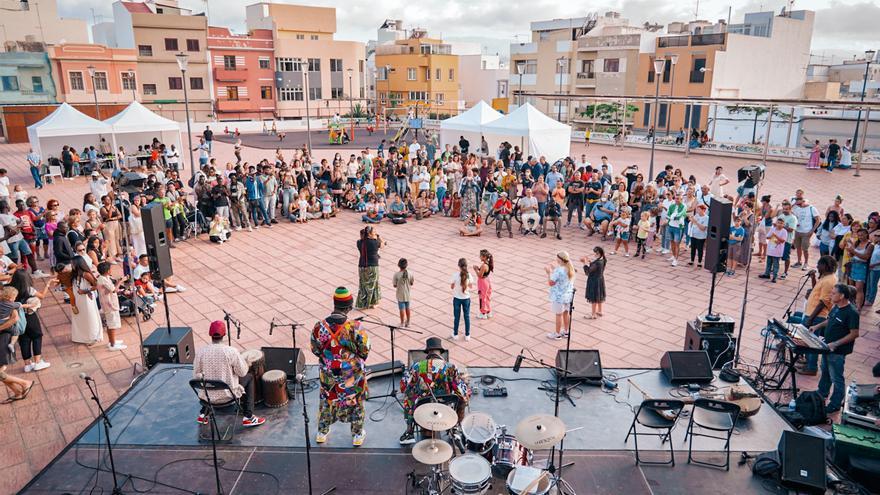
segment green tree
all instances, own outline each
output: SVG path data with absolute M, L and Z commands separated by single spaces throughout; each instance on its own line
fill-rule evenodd
M 607 123 L 619 124 L 623 122 L 623 114 L 622 116 L 623 105 L 619 103 L 601 103 L 597 104 L 590 104 L 584 108 L 580 115 L 588 119 L 593 119 L 595 114 L 595 119 L 600 122 Z M 628 121 L 639 109 L 636 105 L 626 104 L 626 120 Z
M 751 144 L 756 144 L 756 130 L 759 117 L 765 114 L 770 110 L 766 107 L 757 107 L 734 105 L 725 107 L 730 114 L 754 114 L 753 123 L 753 131 L 751 140 Z M 791 114 L 780 111 L 779 109 L 774 107 L 770 123 L 772 126 L 772 117 L 778 117 L 781 119 L 786 120 L 790 118 Z

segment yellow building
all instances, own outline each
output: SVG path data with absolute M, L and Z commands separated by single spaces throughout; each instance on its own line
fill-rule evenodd
M 388 109 L 388 114 L 405 115 L 410 108 L 418 108 L 419 117 L 455 115 L 462 109 L 458 69 L 459 65 L 458 56 L 453 54 L 451 46 L 438 39 L 427 38 L 427 32 L 420 30 L 413 30 L 409 38 L 382 45 L 376 47 L 375 64 L 377 68 L 376 88 L 380 115 Z

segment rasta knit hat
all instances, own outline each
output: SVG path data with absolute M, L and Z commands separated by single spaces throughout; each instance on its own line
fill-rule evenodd
M 334 308 L 348 308 L 352 307 L 353 303 L 353 297 L 350 291 L 345 287 L 338 287 L 335 291 L 333 295 Z

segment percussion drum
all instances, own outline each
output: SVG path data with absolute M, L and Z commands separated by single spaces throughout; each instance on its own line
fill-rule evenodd
M 270 370 L 265 372 L 262 376 L 264 399 L 265 406 L 272 408 L 282 407 L 288 404 L 289 400 L 287 386 L 287 376 L 282 370 Z
M 494 420 L 490 415 L 480 412 L 474 412 L 465 416 L 461 423 L 461 429 L 465 442 L 467 450 L 478 453 L 485 456 L 491 455 L 492 449 L 496 442 L 497 430 L 497 426 Z
M 487 493 L 490 487 L 491 475 L 491 467 L 488 461 L 476 454 L 466 454 L 452 459 L 449 463 L 449 474 L 451 481 L 452 493 L 456 495 L 478 495 Z
M 255 402 L 263 402 L 264 395 L 263 392 L 263 388 L 262 377 L 265 372 L 265 355 L 261 350 L 253 349 L 242 351 L 241 356 L 245 360 L 249 367 L 249 372 L 253 377 L 255 388 Z
M 531 451 L 520 444 L 513 435 L 503 434 L 498 437 L 497 441 L 492 450 L 492 455 L 493 471 L 499 478 L 506 478 L 512 469 L 522 466 L 531 466 L 533 455 Z
M 510 495 L 546 495 L 550 493 L 551 483 L 551 479 L 548 472 L 528 466 L 520 466 L 510 471 L 506 479 L 506 486 Z

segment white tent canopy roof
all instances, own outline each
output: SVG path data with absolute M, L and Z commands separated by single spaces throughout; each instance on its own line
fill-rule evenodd
M 153 112 L 144 106 L 139 102 L 133 100 L 125 109 L 114 116 L 104 121 L 105 124 L 109 125 L 114 133 L 123 133 L 136 132 L 141 133 L 154 131 L 175 131 L 180 132 L 180 126 L 178 122 L 163 117 Z
M 441 129 L 468 131 L 471 132 L 481 132 L 486 125 L 501 118 L 502 114 L 494 109 L 482 100 L 468 110 L 454 117 L 441 121 Z
M 50 137 L 84 135 L 96 135 L 110 132 L 109 126 L 105 123 L 86 115 L 67 103 L 63 103 L 47 117 L 28 127 L 29 137 Z
M 549 117 L 537 109 L 529 103 L 525 103 L 509 114 L 487 125 L 483 128 L 484 132 L 507 135 L 526 136 L 532 133 L 542 131 L 560 131 L 564 130 L 570 132 L 570 126 L 561 123 Z

